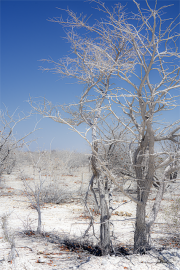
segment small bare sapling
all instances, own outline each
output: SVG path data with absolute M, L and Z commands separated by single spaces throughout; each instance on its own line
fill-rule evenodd
M 36 182 L 36 179 L 33 184 L 34 184 L 34 187 L 28 183 L 26 178 L 22 175 L 21 179 L 23 180 L 24 188 L 24 193 L 28 199 L 29 202 L 31 207 L 32 208 L 36 210 L 38 214 L 38 222 L 37 233 L 41 233 L 42 226 L 41 215 L 41 207 L 43 203 L 42 199 L 41 201 L 41 196 L 43 188 L 43 185 L 45 181 L 45 179 L 42 179 L 41 173 L 41 169 L 39 167 L 38 174 L 38 178 L 39 178 Z

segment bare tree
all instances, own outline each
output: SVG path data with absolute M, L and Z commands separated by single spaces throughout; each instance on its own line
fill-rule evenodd
M 27 116 L 22 113 L 22 114 L 17 113 L 16 111 L 12 114 L 9 113 L 7 109 L 5 109 L 5 111 L 1 110 L 0 113 L 0 176 L 1 176 L 3 172 L 11 173 L 12 170 L 15 164 L 16 158 L 16 150 L 21 147 L 22 147 L 25 139 L 31 134 L 35 131 L 35 129 L 22 137 L 18 139 L 16 137 L 14 133 L 14 131 L 17 125 L 24 120 L 26 120 L 30 115 Z
M 139 13 L 138 27 L 135 28 L 134 25 L 129 25 L 129 31 L 132 31 L 132 43 L 136 51 L 138 62 L 137 66 L 141 71 L 140 75 L 136 70 L 130 79 L 127 75 L 120 72 L 118 74 L 120 80 L 127 82 L 134 89 L 129 100 L 129 90 L 124 89 L 127 93 L 125 96 L 119 95 L 115 101 L 122 106 L 123 111 L 131 120 L 136 131 L 135 135 L 138 145 L 133 157 L 133 165 L 136 171 L 137 187 L 137 198 L 138 200 L 136 216 L 136 225 L 134 239 L 134 252 L 144 252 L 148 247 L 148 235 L 157 215 L 163 195 L 165 182 L 169 180 L 169 175 L 173 172 L 178 170 L 180 165 L 178 161 L 180 153 L 170 154 L 166 161 L 155 167 L 155 159 L 163 153 L 155 153 L 155 143 L 164 140 L 175 140 L 179 136 L 178 132 L 180 128 L 179 121 L 162 129 L 157 128 L 155 120 L 156 115 L 165 110 L 170 110 L 176 107 L 176 96 L 171 95 L 170 91 L 174 89 L 178 89 L 180 85 L 178 60 L 180 55 L 178 51 L 177 42 L 179 35 L 176 31 L 178 24 L 176 20 L 172 20 L 168 25 L 163 26 L 164 21 L 161 17 L 162 6 L 158 11 L 155 6 L 153 10 L 147 2 L 148 13 L 143 12 L 138 3 L 133 1 L 136 5 Z M 164 175 L 160 181 L 161 182 L 152 211 L 150 219 L 145 221 L 146 206 L 152 185 L 155 173 L 157 169 L 164 166 Z M 122 102 L 123 97 L 127 102 Z M 146 167 L 144 170 L 144 163 L 146 163 Z M 156 80 L 152 77 L 156 75 Z M 139 82 L 135 83 L 136 78 Z M 170 64 L 174 62 L 173 66 Z
M 78 126 L 82 123 L 86 123 L 91 131 L 92 133 L 92 155 L 91 162 L 93 175 L 91 181 L 91 190 L 92 188 L 94 179 L 97 178 L 99 182 L 99 191 L 101 215 L 101 245 L 103 254 L 108 254 L 110 251 L 109 216 L 107 204 L 105 197 L 105 191 L 101 173 L 98 169 L 96 164 L 97 162 L 95 153 L 98 153 L 98 139 L 97 130 L 98 122 L 101 117 L 102 111 L 104 111 L 104 106 L 107 106 L 105 102 L 108 94 L 113 89 L 110 83 L 110 79 L 114 74 L 118 66 L 121 71 L 127 71 L 134 68 L 133 55 L 132 50 L 128 48 L 128 42 L 124 42 L 128 39 L 128 34 L 123 31 L 123 26 L 125 22 L 124 14 L 121 7 L 120 4 L 117 8 L 118 17 L 122 24 L 122 31 L 119 31 L 110 27 L 104 22 L 100 22 L 91 27 L 83 23 L 83 18 L 77 18 L 76 14 L 69 10 L 67 10 L 68 15 L 71 17 L 72 21 L 65 21 L 55 18 L 50 21 L 61 23 L 68 29 L 67 34 L 67 40 L 71 43 L 73 52 L 75 53 L 75 58 L 68 57 L 58 62 L 54 62 L 52 59 L 47 61 L 51 64 L 55 65 L 55 68 L 41 68 L 44 70 L 50 70 L 63 75 L 63 76 L 74 77 L 81 83 L 85 84 L 85 88 L 77 107 L 75 103 L 72 107 L 66 106 L 61 107 L 64 111 L 69 113 L 72 117 L 66 121 L 74 126 Z M 77 27 L 83 27 L 88 32 L 92 30 L 96 36 L 95 38 L 83 38 L 74 31 L 72 27 L 74 25 Z M 53 108 L 50 103 L 45 101 L 43 112 L 39 107 L 38 111 L 44 115 L 49 117 L 50 111 L 45 110 L 48 108 L 52 111 L 55 109 L 58 115 L 58 108 Z M 106 57 L 105 51 L 108 47 L 108 57 L 110 54 L 112 59 Z M 65 123 L 58 118 L 52 118 L 56 121 L 63 123 Z M 109 10 L 104 10 L 108 13 L 107 16 L 110 16 Z M 127 61 L 131 56 L 131 62 Z
M 46 164 L 45 160 L 43 158 L 43 152 L 39 152 L 38 154 L 38 158 L 35 160 L 32 159 L 33 163 L 33 167 L 34 171 L 33 176 L 34 180 L 30 182 L 32 183 L 28 183 L 26 176 L 25 176 L 23 171 L 21 171 L 21 178 L 23 182 L 24 186 L 24 193 L 26 197 L 27 197 L 31 207 L 37 211 L 38 215 L 38 220 L 37 233 L 41 233 L 42 229 L 41 207 L 44 203 L 43 199 L 42 201 L 43 186 L 45 181 L 46 181 L 46 176 L 44 179 L 42 176 L 42 170 L 45 168 Z
M 178 121 L 163 128 L 158 127 L 157 119 L 162 125 L 159 114 L 165 110 L 171 110 L 176 107 L 176 95 L 170 94 L 172 90 L 178 90 L 180 85 L 178 61 L 179 57 L 178 46 L 179 34 L 177 30 L 178 24 L 175 19 L 169 22 L 162 20 L 164 7 L 156 8 L 151 8 L 147 0 L 146 0 L 147 10 L 143 11 L 138 3 L 133 0 L 137 8 L 137 14 L 133 14 L 127 19 L 120 5 L 116 5 L 112 12 L 102 2 L 94 0 L 98 5 L 97 9 L 108 16 L 90 27 L 84 17 L 79 17 L 71 11 L 67 10 L 70 19 L 64 21 L 60 18 L 55 18 L 51 21 L 59 23 L 68 29 L 67 34 L 68 39 L 71 43 L 75 58 L 66 58 L 58 62 L 46 60 L 55 67 L 51 68 L 41 68 L 45 70 L 49 70 L 66 76 L 75 78 L 86 86 L 78 104 L 71 104 L 70 109 L 65 106 L 53 107 L 51 103 L 45 100 L 43 104 L 29 102 L 34 109 L 44 116 L 52 119 L 57 122 L 66 124 L 88 142 L 92 150 L 92 167 L 93 175 L 90 182 L 91 189 L 95 178 L 99 181 L 99 189 L 101 216 L 101 243 L 103 255 L 110 253 L 109 220 L 109 211 L 105 197 L 105 185 L 107 179 L 120 189 L 123 194 L 127 196 L 137 204 L 135 232 L 134 237 L 134 253 L 144 253 L 150 246 L 150 230 L 157 216 L 164 191 L 165 185 L 173 172 L 179 170 L 179 163 L 180 153 L 159 153 L 155 151 L 157 142 L 168 140 L 177 141 L 180 126 Z M 123 126 L 131 133 L 129 144 L 129 155 L 137 184 L 137 199 L 125 191 L 122 183 L 118 182 L 118 175 L 113 173 L 113 168 L 107 167 L 107 160 L 103 159 L 99 150 L 99 144 L 114 145 L 121 140 L 117 138 L 105 139 L 101 123 L 103 121 L 109 123 L 109 116 L 113 117 L 114 121 Z M 150 218 L 146 221 L 146 206 L 155 177 L 156 173 L 160 168 L 165 170 L 163 176 L 158 180 L 160 184 Z M 93 38 L 80 38 L 72 29 L 81 27 L 96 37 Z M 84 133 L 79 131 L 78 126 L 85 122 L 88 126 Z M 119 80 L 117 86 L 113 87 L 109 82 L 114 76 Z M 167 156 L 166 160 L 157 165 L 157 158 L 165 154 Z M 64 118 L 61 109 L 71 115 L 70 119 Z M 124 113 L 129 120 L 124 122 L 119 111 Z M 90 130 L 92 134 L 92 142 L 89 141 L 87 135 Z M 127 143 L 128 139 L 123 141 Z

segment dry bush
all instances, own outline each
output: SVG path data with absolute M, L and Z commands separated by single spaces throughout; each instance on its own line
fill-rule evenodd
M 41 156 L 41 165 L 39 162 L 39 166 L 41 166 L 43 170 L 44 174 L 51 174 L 52 177 L 54 173 L 55 174 L 59 175 L 57 176 L 64 175 L 73 174 L 75 170 L 76 170 L 81 167 L 87 167 L 89 164 L 89 155 L 85 153 L 81 153 L 70 151 L 64 150 L 58 151 L 60 150 L 53 150 L 51 151 L 35 151 L 33 152 L 29 151 L 25 152 L 21 151 L 18 151 L 16 161 L 16 168 L 18 168 L 24 166 L 33 166 L 38 162 L 40 154 Z M 46 166 L 43 165 L 46 164 Z
M 79 191 L 70 190 L 67 188 L 62 188 L 54 181 L 49 181 L 51 182 L 47 184 L 46 182 L 49 182 L 46 178 L 42 179 L 41 182 L 37 183 L 37 180 L 32 178 L 31 183 L 28 183 L 26 179 L 27 179 L 31 178 L 27 176 L 21 176 L 22 181 L 23 180 L 25 187 L 25 195 L 27 196 L 30 203 L 33 208 L 37 208 L 34 206 L 37 205 L 37 201 L 41 207 L 45 203 L 53 203 L 55 204 L 68 203 L 72 201 L 76 198 L 79 197 Z
M 172 199 L 171 198 L 171 203 L 169 207 L 165 207 L 167 208 L 164 210 L 164 214 L 166 222 L 166 225 L 169 232 L 173 234 L 179 234 L 180 236 L 180 198 L 173 199 L 174 197 L 174 195 Z
M 41 192 L 41 201 L 44 203 L 52 203 L 56 204 L 67 203 L 72 201 L 75 195 L 74 192 L 70 191 L 67 189 L 61 189 L 56 183 L 52 182 L 43 188 Z
M 70 190 L 61 186 L 59 182 L 61 176 L 67 176 L 70 174 L 72 175 L 76 169 L 84 165 L 88 165 L 89 161 L 88 156 L 82 153 L 71 152 L 67 151 L 56 151 L 54 150 L 50 152 L 49 151 L 33 152 L 19 152 L 18 162 L 22 164 L 23 161 L 24 166 L 33 168 L 33 172 L 31 176 L 25 174 L 25 172 L 22 173 L 21 178 L 24 182 L 27 179 L 31 179 L 31 183 L 29 183 L 29 188 L 26 184 L 26 189 L 28 188 L 28 194 L 31 194 L 31 197 L 36 196 L 38 188 L 40 181 L 43 182 L 39 195 L 40 203 L 55 203 L 57 204 L 62 203 L 69 202 L 76 197 L 79 197 L 83 190 L 78 190 L 78 185 L 76 189 Z M 36 171 L 41 170 L 41 181 L 39 175 Z M 30 192 L 30 187 L 33 191 Z
M 16 161 L 16 155 L 15 142 L 11 141 L 7 141 L 6 143 L 5 139 L 3 142 L 4 137 L 3 139 L 1 135 L 0 138 L 1 141 L 0 146 L 0 174 L 1 176 L 3 172 L 5 172 L 10 175 L 15 165 Z
M 58 172 L 58 175 L 62 175 L 73 174 L 75 170 L 76 170 L 81 167 L 87 167 L 89 164 L 88 154 L 75 152 L 74 151 L 60 150 L 62 151 L 56 150 L 58 151 L 54 150 L 50 152 L 47 151 L 46 154 L 46 159 L 50 158 L 49 159 L 49 163 L 50 161 L 52 171 L 54 171 Z
M 10 251 L 8 255 L 8 261 L 12 261 L 11 262 L 15 260 L 16 255 L 15 240 L 14 234 L 12 233 L 8 225 L 8 219 L 10 215 L 11 214 L 3 214 L 1 218 L 2 223 L 1 224 L 3 230 L 5 242 L 6 240 L 10 245 Z
M 17 151 L 16 159 L 16 163 L 15 167 L 18 169 L 20 168 L 18 167 L 33 166 L 33 163 L 32 158 L 33 152 L 28 151 L 24 152 L 26 151 Z

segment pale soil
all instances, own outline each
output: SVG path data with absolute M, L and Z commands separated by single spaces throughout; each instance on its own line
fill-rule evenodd
M 78 197 L 70 199 L 68 203 L 60 204 L 45 204 L 42 210 L 42 222 L 43 232 L 47 234 L 43 236 L 35 235 L 29 236 L 22 232 L 28 229 L 37 230 L 37 212 L 31 208 L 26 196 L 22 193 L 23 187 L 22 181 L 20 178 L 20 171 L 16 170 L 10 175 L 4 175 L 3 177 L 0 200 L 0 217 L 5 213 L 10 213 L 9 222 L 9 231 L 15 238 L 17 256 L 15 262 L 8 262 L 8 254 L 10 250 L 10 245 L 4 238 L 4 234 L 2 228 L 0 228 L 0 269 L 28 269 L 44 269 L 42 270 L 50 269 L 54 270 L 59 269 L 84 269 L 99 270 L 104 269 L 113 270 L 130 269 L 134 270 L 145 269 L 161 270 L 170 269 L 180 269 L 180 248 L 168 248 L 159 253 L 153 249 L 146 255 L 138 255 L 102 257 L 97 257 L 85 252 L 72 252 L 64 248 L 61 244 L 61 240 L 65 238 L 80 239 L 87 228 L 89 223 L 82 201 Z M 133 241 L 134 225 L 136 205 L 120 193 L 116 193 L 113 207 L 118 207 L 112 216 L 113 230 L 115 239 L 113 243 L 121 246 L 133 248 Z M 86 189 L 91 175 L 87 168 L 83 168 L 69 176 L 65 175 L 55 179 L 64 192 L 72 191 L 75 195 L 78 191 L 83 193 Z M 152 246 L 157 248 L 162 247 L 159 238 L 167 238 L 167 231 L 163 230 L 165 222 L 163 213 L 161 211 L 154 227 L 152 237 Z M 94 217 L 96 223 L 94 227 L 96 235 L 99 236 L 99 216 Z M 93 234 L 91 229 L 87 239 L 96 245 L 97 241 Z M 170 202 L 170 197 L 166 196 L 162 203 L 162 209 L 166 208 Z M 28 176 L 32 174 L 31 168 L 24 168 L 24 172 Z M 27 177 L 27 181 L 32 184 L 33 180 Z M 82 179 L 82 172 L 83 174 L 83 182 Z M 152 193 L 152 200 L 154 196 Z

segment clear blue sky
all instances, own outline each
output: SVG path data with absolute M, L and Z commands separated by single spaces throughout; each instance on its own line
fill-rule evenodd
M 69 84 L 67 79 L 60 80 L 58 76 L 53 74 L 40 71 L 39 66 L 43 64 L 37 60 L 51 57 L 56 60 L 68 54 L 70 46 L 62 37 L 66 36 L 60 25 L 47 21 L 48 18 L 57 17 L 61 15 L 66 19 L 66 13 L 56 8 L 57 7 L 65 9 L 68 7 L 78 13 L 83 13 L 89 15 L 93 14 L 92 18 L 99 18 L 99 12 L 91 8 L 91 4 L 82 1 L 15 1 L 1 0 L 0 4 L 1 28 L 1 91 L 0 95 L 1 109 L 4 109 L 4 103 L 12 114 L 17 107 L 26 114 L 32 109 L 27 102 L 30 94 L 33 97 L 45 97 L 53 103 L 67 103 L 71 102 L 81 93 L 82 87 L 75 84 Z M 43 149 L 49 149 L 51 140 L 53 149 L 68 149 L 80 151 L 87 150 L 88 147 L 82 139 L 76 134 L 69 130 L 66 126 L 55 123 L 50 120 L 44 119 L 37 126 L 43 130 L 37 131 L 31 138 L 39 138 L 36 144 L 33 144 L 32 149 L 38 146 Z M 19 137 L 28 132 L 35 126 L 37 117 L 34 117 L 20 124 L 16 131 Z M 174 18 L 179 12 L 180 7 L 179 0 L 175 1 L 171 1 L 159 0 L 157 5 L 161 6 L 173 3 L 175 7 L 168 8 L 168 16 Z M 132 11 L 137 9 L 131 0 L 121 1 L 123 5 L 127 3 L 127 9 Z M 118 1 L 105 1 L 107 6 L 111 6 Z M 178 119 L 179 109 L 173 114 L 174 120 Z M 145 1 L 140 1 L 136 0 L 143 5 Z M 153 5 L 154 0 L 148 2 Z

